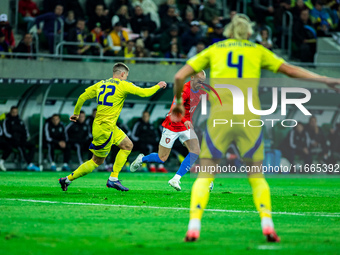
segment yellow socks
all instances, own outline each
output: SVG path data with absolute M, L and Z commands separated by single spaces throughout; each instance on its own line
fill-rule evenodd
M 193 184 L 191 196 L 190 213 L 190 220 L 195 219 L 197 219 L 201 220 L 203 213 L 204 210 L 208 202 L 210 194 L 209 188 L 210 184 L 214 179 L 215 178 L 197 178 L 194 184 Z
M 109 177 L 118 178 L 119 173 L 125 164 L 125 161 L 126 163 L 128 157 L 131 152 L 130 150 L 124 150 L 120 149 L 117 155 L 116 154 L 115 162 L 113 166 L 113 171 Z
M 259 213 L 261 218 L 266 217 L 271 218 L 271 205 L 270 190 L 267 182 L 265 179 L 262 174 L 258 177 L 252 176 L 254 177 L 249 178 L 249 182 L 252 188 L 253 193 L 253 197 L 255 205 Z
M 78 178 L 88 174 L 89 173 L 91 173 L 94 169 L 98 167 L 98 166 L 92 159 L 87 161 L 81 165 L 71 174 L 67 177 L 69 181 L 72 181 Z

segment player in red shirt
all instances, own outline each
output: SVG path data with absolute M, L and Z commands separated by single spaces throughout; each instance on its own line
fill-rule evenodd
M 172 122 L 170 118 L 172 107 L 176 104 L 175 97 L 170 110 L 162 124 L 163 128 L 162 136 L 159 145 L 158 153 L 152 153 L 146 156 L 144 154 L 140 154 L 131 165 L 130 171 L 133 172 L 137 170 L 143 163 L 164 163 L 168 158 L 174 143 L 178 138 L 183 145 L 188 149 L 189 153 L 183 161 L 176 175 L 167 183 L 178 191 L 181 191 L 180 182 L 181 178 L 191 167 L 197 159 L 200 152 L 199 142 L 196 134 L 194 131 L 192 123 L 192 117 L 196 108 L 200 101 L 202 96 L 208 94 L 203 90 L 201 88 L 206 78 L 206 73 L 202 71 L 191 77 L 191 80 L 184 85 L 184 89 L 182 95 L 182 99 L 185 110 L 185 115 L 180 122 Z

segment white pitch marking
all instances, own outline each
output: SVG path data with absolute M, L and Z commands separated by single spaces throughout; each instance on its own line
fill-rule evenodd
M 96 206 L 122 207 L 129 208 L 153 209 L 174 210 L 190 210 L 189 208 L 167 207 L 148 206 L 130 205 L 118 205 L 110 204 L 88 203 L 67 202 L 53 201 L 41 200 L 19 199 L 1 199 L 0 197 L 0 200 L 19 201 L 23 202 L 40 203 L 56 204 L 73 205 Z M 272 212 L 272 214 L 286 215 L 301 216 L 305 216 L 328 217 L 339 217 L 340 219 L 340 214 L 338 213 L 328 213 L 328 214 L 324 212 L 305 212 L 301 213 L 287 212 Z M 205 209 L 205 211 L 215 212 L 238 213 L 259 213 L 256 211 L 249 211 L 235 210 L 213 209 Z
M 262 250 L 278 250 L 282 248 L 280 246 L 268 245 L 261 245 L 257 247 L 257 249 Z

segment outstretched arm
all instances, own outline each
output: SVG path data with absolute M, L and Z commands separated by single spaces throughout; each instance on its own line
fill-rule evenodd
M 130 93 L 141 97 L 148 97 L 154 94 L 161 88 L 165 88 L 167 84 L 163 81 L 161 81 L 156 85 L 150 88 L 141 88 L 137 86 L 133 86 L 132 91 L 131 89 Z
M 85 92 L 80 95 L 75 106 L 74 113 L 70 118 L 70 121 L 76 122 L 78 120 L 79 116 L 79 114 L 84 103 L 86 100 L 96 97 L 92 95 L 90 95 L 94 93 L 90 93 L 86 90 Z
M 184 113 L 184 109 L 182 99 L 182 93 L 184 85 L 186 78 L 190 76 L 196 72 L 194 70 L 190 65 L 186 64 L 177 72 L 175 76 L 174 89 L 174 94 L 176 98 L 175 103 L 177 104 L 172 108 L 172 112 L 170 117 L 172 122 L 179 122 L 182 120 Z
M 300 78 L 309 81 L 317 82 L 326 84 L 329 87 L 333 89 L 338 92 L 340 92 L 340 88 L 336 88 L 336 85 L 340 85 L 340 79 L 332 78 L 326 76 L 322 76 L 307 70 L 303 68 L 292 65 L 285 63 L 284 63 L 279 67 L 278 72 L 282 73 L 290 77 L 295 78 Z

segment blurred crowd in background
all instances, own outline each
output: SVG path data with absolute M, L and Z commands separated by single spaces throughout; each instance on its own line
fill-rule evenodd
M 119 56 L 127 58 L 141 58 L 141 60 L 130 60 L 129 63 L 143 62 L 142 58 L 149 57 L 160 57 L 169 59 L 190 58 L 212 44 L 227 38 L 223 34 L 225 25 L 231 21 L 236 13 L 237 1 L 227 1 L 227 12 L 223 10 L 221 0 L 168 0 L 157 6 L 153 0 L 114 0 L 108 5 L 102 0 L 86 0 L 85 4 L 80 4 L 78 0 L 44 0 L 38 4 L 31 0 L 19 0 L 19 18 L 18 27 L 22 35 L 22 40 L 16 43 L 13 34 L 13 29 L 6 14 L 0 14 L 0 52 L 10 52 L 35 53 L 35 47 L 32 38 L 32 34 L 38 34 L 39 49 L 53 54 L 55 50 L 55 36 L 59 36 L 64 41 L 77 43 L 65 47 L 63 54 L 82 55 L 99 55 L 100 51 L 98 47 L 86 44 L 86 42 L 99 43 L 102 47 L 104 56 Z M 282 46 L 281 36 L 284 12 L 289 11 L 293 17 L 293 57 L 304 62 L 313 62 L 313 57 L 316 51 L 317 38 L 321 36 L 330 36 L 331 31 L 339 31 L 340 4 L 338 0 L 253 0 L 248 2 L 246 10 L 248 16 L 254 21 L 254 35 L 249 39 L 260 44 L 271 50 Z

